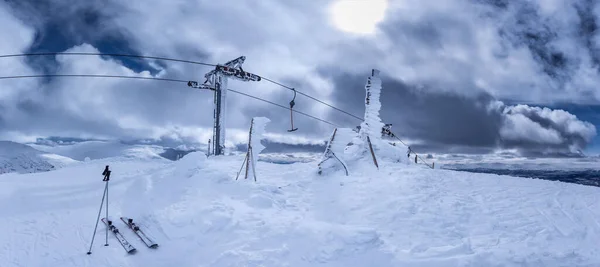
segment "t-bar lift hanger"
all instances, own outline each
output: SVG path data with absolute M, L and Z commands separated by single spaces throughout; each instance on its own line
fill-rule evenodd
M 298 130 L 298 128 L 294 128 L 293 115 L 293 108 L 295 104 L 295 101 L 294 101 L 296 97 L 296 91 L 293 87 L 292 89 L 294 93 L 293 99 L 290 102 L 290 115 L 291 129 L 287 131 L 289 132 L 293 132 L 297 130 Z

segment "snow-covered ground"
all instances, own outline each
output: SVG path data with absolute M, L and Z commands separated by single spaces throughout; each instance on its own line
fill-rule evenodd
M 0 266 L 121 266 L 178 266 L 482 266 L 600 266 L 598 243 L 600 236 L 599 188 L 566 183 L 429 169 L 418 166 L 381 161 L 377 171 L 368 159 L 351 167 L 351 175 L 347 177 L 340 172 L 325 176 L 316 175 L 316 163 L 275 164 L 259 161 L 256 165 L 258 180 L 234 180 L 244 155 L 205 158 L 202 152 L 194 152 L 175 162 L 160 158 L 111 158 L 89 161 L 45 173 L 0 175 Z M 109 214 L 124 235 L 139 251 L 133 255 L 127 254 L 109 232 L 109 247 L 104 247 L 105 227 L 100 223 L 92 254 L 86 255 L 92 236 L 103 190 L 102 171 L 107 163 L 112 169 L 109 196 Z M 148 249 L 117 218 L 122 215 L 132 217 L 160 246 L 156 249 Z
M 8 141 L 0 141 L 0 174 L 4 173 L 15 172 L 21 173 L 42 172 L 53 170 L 59 168 L 75 163 L 77 162 L 70 158 L 58 155 L 37 150 L 27 145 Z

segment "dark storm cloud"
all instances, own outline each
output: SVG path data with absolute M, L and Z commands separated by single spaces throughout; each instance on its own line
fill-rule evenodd
M 485 153 L 500 148 L 514 148 L 526 153 L 536 153 L 547 148 L 553 153 L 577 151 L 589 143 L 591 128 L 575 119 L 559 120 L 556 112 L 538 111 L 529 106 L 517 109 L 495 100 L 522 99 L 542 105 L 559 99 L 571 102 L 598 101 L 596 86 L 597 69 L 585 63 L 596 57 L 595 2 L 578 1 L 576 6 L 549 8 L 541 2 L 476 0 L 470 1 L 441 0 L 432 2 L 422 1 L 398 6 L 399 1 L 391 1 L 386 20 L 380 26 L 381 31 L 373 36 L 359 37 L 340 32 L 327 23 L 326 5 L 331 1 L 258 1 L 226 0 L 213 2 L 175 1 L 155 2 L 151 5 L 142 0 L 118 1 L 22 1 L 10 0 L 9 4 L 23 23 L 35 29 L 34 39 L 20 50 L 32 52 L 61 51 L 148 54 L 217 63 L 243 55 L 248 57 L 243 69 L 277 80 L 362 117 L 364 106 L 364 84 L 370 68 L 381 68 L 383 76 L 382 117 L 401 136 L 422 142 L 417 146 L 430 151 Z M 42 80 L 34 87 L 40 90 L 3 98 L 8 102 L 4 125 L 12 130 L 44 135 L 83 133 L 124 138 L 132 136 L 166 138 L 160 135 L 194 136 L 204 142 L 206 136 L 198 137 L 197 128 L 211 129 L 212 121 L 212 96 L 211 92 L 191 90 L 184 84 L 138 81 L 121 81 L 96 79 Z M 95 73 L 162 77 L 203 82 L 203 75 L 212 68 L 199 66 L 115 58 L 82 57 L 76 58 L 59 57 L 55 58 L 29 58 L 27 62 L 41 72 L 74 73 Z M 244 140 L 251 117 L 263 115 L 272 119 L 266 131 L 282 134 L 280 139 L 293 139 L 298 136 L 322 139 L 332 130 L 331 126 L 294 114 L 294 122 L 299 131 L 290 134 L 285 131 L 290 127 L 290 111 L 229 92 L 227 124 L 228 137 Z M 229 87 L 288 107 L 293 92 L 265 82 L 247 83 L 230 80 Z M 324 117 L 343 127 L 355 127 L 360 121 L 298 95 L 295 108 L 318 117 Z
M 130 54 L 140 54 L 140 52 L 133 48 L 130 43 L 129 33 L 113 23 L 115 17 L 119 14 L 123 7 L 113 4 L 108 5 L 99 1 L 77 1 L 25 0 L 7 0 L 15 15 L 28 25 L 36 29 L 35 37 L 27 52 L 31 53 L 63 51 L 77 45 L 90 44 L 103 53 Z M 58 71 L 56 61 L 51 57 L 27 57 L 28 64 L 46 73 L 54 73 Z M 149 70 L 153 73 L 158 71 L 139 58 L 113 58 L 119 61 L 124 65 L 136 71 Z
M 422 139 L 441 144 L 451 144 L 463 146 L 494 146 L 497 139 L 502 118 L 498 113 L 490 114 L 487 110 L 487 104 L 493 99 L 488 95 L 483 94 L 474 99 L 448 93 L 429 93 L 383 76 L 383 88 L 381 97 L 382 109 L 380 113 L 384 123 L 393 123 L 392 129 L 397 135 L 404 136 L 414 139 Z M 360 116 L 364 113 L 365 77 L 355 77 L 340 75 L 335 78 L 337 88 L 341 93 L 335 101 L 342 109 L 351 110 Z M 339 115 L 335 118 L 343 117 Z
M 597 2 L 593 0 L 586 0 L 575 4 L 575 8 L 580 19 L 579 25 L 579 34 L 581 37 L 595 66 L 600 65 L 600 47 L 594 39 L 594 35 L 597 33 L 598 27 L 598 19 L 594 13 L 594 9 L 597 5 Z
M 522 155 L 555 155 L 560 156 L 575 155 L 589 144 L 596 133 L 594 126 L 581 121 L 567 111 L 544 109 L 524 105 L 507 106 L 486 94 L 470 97 L 430 90 L 424 90 L 384 77 L 381 99 L 382 107 L 380 114 L 384 123 L 391 123 L 393 132 L 402 138 L 423 141 L 412 148 L 425 152 L 452 153 L 488 153 L 498 149 L 517 149 Z M 365 79 L 361 77 L 354 77 L 341 74 L 335 77 L 337 90 L 343 93 L 334 101 L 344 109 L 351 110 L 357 114 L 362 114 L 364 109 L 355 109 L 363 104 L 365 91 L 364 86 Z M 331 119 L 341 119 L 342 115 L 335 115 Z

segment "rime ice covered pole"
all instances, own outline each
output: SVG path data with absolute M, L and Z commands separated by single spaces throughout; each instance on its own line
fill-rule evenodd
M 380 98 L 382 86 L 381 85 L 381 80 L 379 76 L 379 70 L 373 69 L 372 71 L 372 75 L 369 77 L 365 86 L 366 93 L 365 102 L 365 111 L 364 120 L 361 124 L 361 128 L 359 134 L 361 138 L 365 143 L 367 134 L 372 139 L 380 139 L 382 128 L 384 127 L 384 123 L 381 121 L 379 111 L 380 113 L 381 105 Z
M 371 75 L 368 79 L 365 88 L 366 93 L 365 100 L 365 113 L 364 120 L 361 124 L 361 127 L 359 132 L 359 136 L 365 146 L 368 146 L 368 150 L 372 156 L 374 164 L 378 167 L 377 161 L 375 155 L 375 150 L 380 143 L 381 137 L 381 132 L 384 126 L 380 118 L 379 112 L 381 108 L 380 96 L 381 94 L 381 80 L 379 76 L 379 70 L 373 69 Z M 373 143 L 375 144 L 375 148 L 373 147 Z
M 251 159 L 251 166 L 253 173 L 255 170 L 256 162 L 258 158 L 259 153 L 261 153 L 266 147 L 262 145 L 261 141 L 265 132 L 265 127 L 270 121 L 270 119 L 263 117 L 257 117 L 253 119 L 253 125 L 251 135 L 251 147 L 252 151 L 250 161 Z
M 351 129 L 345 128 L 335 128 L 326 146 L 326 149 L 324 153 L 321 158 L 321 160 L 318 164 L 318 173 L 323 175 L 323 171 L 327 169 L 334 169 L 337 162 L 342 166 L 344 170 L 346 175 L 348 176 L 349 172 L 347 165 L 343 157 L 344 153 L 344 149 L 348 143 L 353 139 L 354 134 Z
M 247 152 L 244 161 L 236 178 L 237 180 L 244 167 L 246 167 L 245 174 L 245 180 L 250 172 L 251 171 L 256 182 L 256 174 L 255 170 L 256 162 L 258 158 L 258 154 L 265 148 L 260 142 L 263 137 L 265 130 L 266 124 L 270 122 L 269 118 L 261 117 L 256 117 L 252 119 L 249 133 L 248 146 Z

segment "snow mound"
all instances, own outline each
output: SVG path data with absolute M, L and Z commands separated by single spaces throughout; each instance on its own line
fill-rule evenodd
M 207 157 L 201 152 L 192 152 L 177 161 L 150 159 L 119 161 L 115 158 L 88 162 L 34 175 L 22 175 L 16 180 L 9 174 L 0 176 L 0 227 L 4 230 L 0 243 L 0 261 L 8 266 L 109 266 L 132 267 L 165 266 L 379 266 L 600 266 L 597 242 L 600 238 L 600 188 L 556 182 L 493 175 L 422 169 L 416 166 L 381 160 L 379 170 L 373 169 L 370 161 L 356 162 L 349 177 L 337 172 L 324 179 L 313 171 L 316 162 L 281 165 L 261 162 L 256 171 L 261 180 L 234 180 L 245 155 Z M 110 185 L 109 216 L 127 239 L 139 251 L 134 255 L 127 255 L 110 232 L 108 238 L 109 246 L 105 248 L 105 227 L 100 223 L 91 255 L 87 255 L 104 186 L 101 174 L 105 164 L 110 164 L 112 171 Z M 149 249 L 119 220 L 119 216 L 132 217 L 147 235 L 159 244 L 158 249 Z
M 52 170 L 63 167 L 76 162 L 75 160 L 54 154 L 46 153 L 35 149 L 27 145 L 9 141 L 0 141 L 0 174 L 13 172 L 22 173 L 26 173 L 43 172 Z

